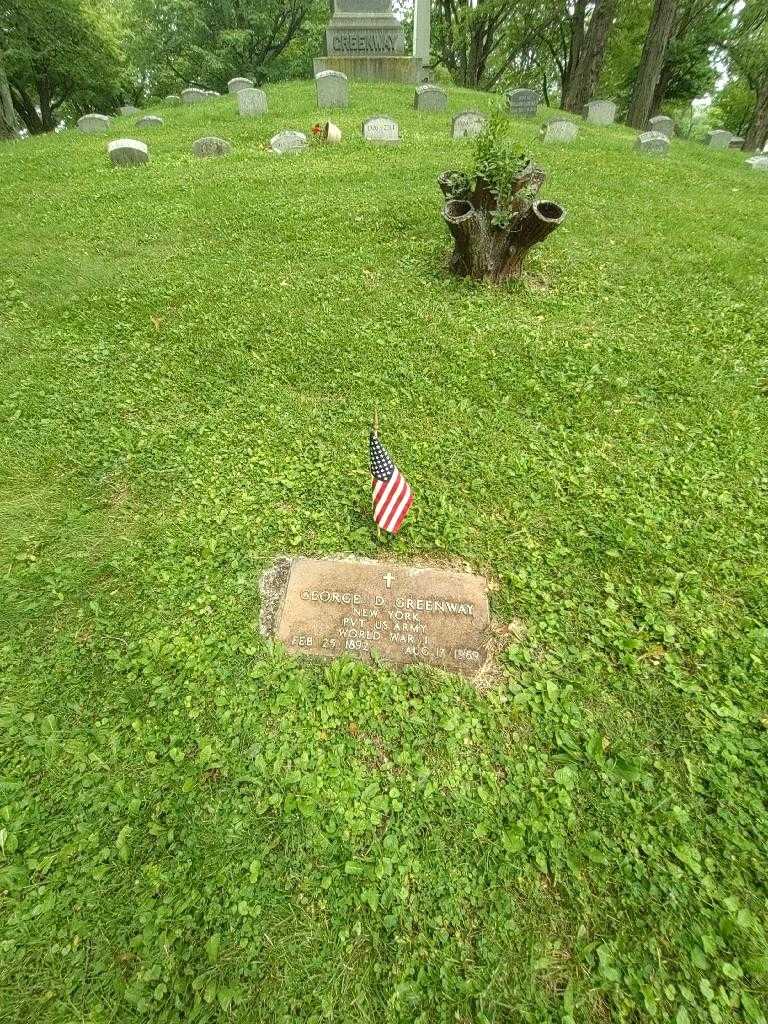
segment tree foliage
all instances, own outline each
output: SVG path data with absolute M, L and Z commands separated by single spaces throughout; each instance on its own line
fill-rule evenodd
M 9 0 L 2 10 L 0 25 L 0 51 L 15 111 L 30 133 L 52 131 L 67 109 L 76 110 L 89 107 L 97 100 L 113 105 L 117 95 L 122 65 L 122 54 L 119 42 L 119 24 L 114 11 L 109 5 L 94 6 L 87 0 Z

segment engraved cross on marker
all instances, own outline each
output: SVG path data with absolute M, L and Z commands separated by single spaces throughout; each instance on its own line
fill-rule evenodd
M 391 572 L 386 572 L 383 577 L 386 583 L 387 589 L 391 589 L 392 580 L 395 578 Z

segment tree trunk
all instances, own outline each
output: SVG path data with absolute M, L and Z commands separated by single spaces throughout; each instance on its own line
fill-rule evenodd
M 585 104 L 593 97 L 603 63 L 608 39 L 613 23 L 618 0 L 596 0 L 589 26 L 578 60 L 569 78 L 567 91 L 564 98 L 563 107 L 570 111 L 581 112 Z
M 634 86 L 627 119 L 628 124 L 640 130 L 645 129 L 651 112 L 654 94 L 662 70 L 667 48 L 678 12 L 676 0 L 655 0 L 654 8 L 646 37 Z
M 768 140 L 768 75 L 766 75 L 758 91 L 754 113 L 745 137 L 744 149 L 761 151 Z
M 17 134 L 16 129 L 16 116 L 6 74 L 4 69 L 0 63 L 0 140 L 15 138 Z
M 454 241 L 454 248 L 450 262 L 451 270 L 459 276 L 495 283 L 521 278 L 524 259 L 531 248 L 543 240 L 564 221 L 565 212 L 557 203 L 535 199 L 545 177 L 543 169 L 534 164 L 530 164 L 516 177 L 508 207 L 497 225 L 493 216 L 498 214 L 498 196 L 484 179 L 478 178 L 471 192 L 466 176 L 459 172 L 444 172 L 437 180 L 447 200 L 441 212 Z

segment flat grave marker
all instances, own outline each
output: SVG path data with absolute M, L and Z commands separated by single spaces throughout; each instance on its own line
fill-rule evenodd
M 201 158 L 216 157 L 227 155 L 232 152 L 232 145 L 227 141 L 217 137 L 203 137 L 192 143 L 192 151 L 194 155 Z
M 420 663 L 469 676 L 475 675 L 487 661 L 490 627 L 486 579 L 478 575 L 367 560 L 297 558 L 290 561 L 286 579 L 276 596 L 277 606 L 267 627 L 294 654 L 330 659 L 346 654 L 368 661 L 375 655 L 396 666 Z
M 291 130 L 286 130 L 277 134 L 270 139 L 270 148 L 277 154 L 296 152 L 306 149 L 308 142 L 307 135 L 299 131 Z

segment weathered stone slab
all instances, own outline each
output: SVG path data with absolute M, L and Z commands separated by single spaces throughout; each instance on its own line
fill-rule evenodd
M 707 133 L 705 142 L 710 148 L 719 149 L 727 149 L 734 135 L 730 131 L 724 130 L 714 130 Z
M 114 140 L 108 143 L 107 151 L 113 166 L 128 166 L 146 163 L 149 159 L 149 153 L 147 145 L 141 141 L 124 138 Z
M 535 90 L 527 89 L 516 89 L 505 92 L 506 97 L 510 114 L 517 117 L 531 117 L 535 116 L 539 98 L 538 94 Z
M 333 16 L 326 31 L 327 54 L 331 57 L 346 55 L 364 57 L 385 57 L 403 54 L 405 50 L 405 38 L 403 25 L 393 14 L 391 0 L 335 0 Z
M 192 152 L 197 156 L 202 158 L 223 156 L 232 153 L 232 145 L 227 141 L 217 137 L 203 137 L 192 143 Z
M 669 139 L 664 133 L 649 131 L 638 135 L 635 144 L 635 149 L 640 152 L 662 156 L 667 154 L 670 143 Z
M 266 94 L 262 89 L 248 87 L 238 90 L 236 94 L 237 98 L 239 112 L 241 116 L 256 116 L 266 113 L 268 109 L 268 103 Z
M 88 134 L 103 134 L 108 131 L 111 121 L 110 116 L 99 114 L 87 114 L 80 117 L 77 122 L 78 131 Z
M 137 127 L 144 128 L 149 128 L 160 127 L 164 125 L 164 120 L 162 117 L 155 115 L 147 115 L 138 119 L 136 122 Z
M 540 133 L 541 138 L 544 143 L 555 143 L 566 144 L 572 142 L 578 134 L 578 125 L 574 122 L 565 118 L 554 118 L 543 124 Z
M 448 105 L 448 95 L 446 91 L 439 87 L 431 84 L 424 84 L 416 87 L 414 98 L 414 108 L 419 111 L 426 112 L 442 112 L 446 110 Z
M 181 99 L 183 103 L 189 104 L 203 101 L 207 98 L 204 90 L 197 88 L 187 88 L 181 91 Z
M 735 136 L 731 138 L 728 149 L 735 149 L 740 150 L 744 147 L 745 140 L 743 137 Z
M 307 146 L 308 142 L 307 135 L 299 131 L 291 130 L 286 130 L 277 134 L 270 139 L 270 148 L 276 153 L 280 154 L 303 151 Z
M 617 109 L 617 105 L 613 102 L 609 100 L 593 100 L 584 106 L 584 117 L 590 123 L 602 126 L 607 126 L 612 125 L 615 121 Z
M 165 97 L 165 103 L 172 105 L 177 105 L 181 103 L 181 96 L 174 94 L 170 94 Z
M 228 92 L 232 94 L 244 89 L 249 89 L 254 87 L 254 82 L 248 78 L 242 77 L 236 77 L 228 81 Z
M 291 653 L 330 659 L 346 654 L 368 661 L 375 655 L 397 666 L 421 663 L 472 677 L 487 661 L 490 624 L 486 579 L 477 575 L 372 561 L 299 558 L 292 560 L 273 626 L 274 632 Z
M 124 116 L 140 113 L 140 109 L 135 106 L 130 104 L 126 104 L 119 107 L 119 113 Z
M 333 70 L 319 71 L 315 76 L 317 108 L 347 108 L 349 101 L 348 77 L 341 72 Z
M 452 123 L 452 137 L 455 139 L 476 137 L 483 131 L 487 124 L 487 117 L 479 111 L 464 111 L 454 116 Z
M 206 97 L 213 98 L 218 97 L 222 94 L 215 90 L 205 90 Z
M 362 124 L 362 134 L 365 141 L 372 142 L 395 143 L 400 142 L 399 127 L 398 123 L 391 118 L 383 115 L 376 115 L 366 119 Z
M 672 118 L 663 115 L 659 115 L 651 118 L 648 123 L 648 130 L 664 134 L 670 141 L 674 136 L 675 125 Z
M 746 160 L 745 163 L 753 169 L 764 172 L 768 171 L 768 155 L 756 155 Z

